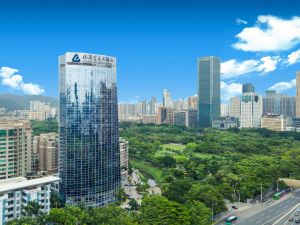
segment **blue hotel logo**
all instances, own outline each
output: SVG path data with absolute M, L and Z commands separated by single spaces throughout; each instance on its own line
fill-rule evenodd
M 80 58 L 79 58 L 78 54 L 75 54 L 72 59 L 72 62 L 80 62 Z

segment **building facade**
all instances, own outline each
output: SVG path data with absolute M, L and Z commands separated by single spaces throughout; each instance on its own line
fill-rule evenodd
M 29 121 L 13 120 L 4 120 L 0 122 L 0 180 L 23 176 L 25 177 L 27 174 L 31 172 L 31 162 L 32 142 L 31 129 Z
M 5 225 L 9 221 L 21 218 L 24 212 L 24 207 L 28 206 L 29 203 L 34 201 L 39 204 L 41 213 L 49 213 L 51 206 L 50 202 L 51 190 L 57 190 L 59 179 L 58 177 L 50 176 L 29 180 L 23 177 L 10 178 L 5 180 L 0 181 L 0 224 Z
M 261 124 L 262 108 L 262 97 L 259 95 L 255 93 L 250 92 L 248 93 L 244 93 L 241 98 L 241 110 L 240 127 L 243 128 L 259 128 Z
M 196 95 L 194 96 L 192 96 L 188 97 L 188 109 L 197 109 L 198 107 L 198 96 Z
M 230 99 L 229 112 L 229 116 L 231 117 L 240 118 L 241 114 L 241 101 L 240 97 L 231 97 Z
M 172 107 L 172 103 L 171 94 L 168 90 L 165 89 L 163 92 L 163 106 L 166 107 Z
M 187 126 L 188 122 L 188 111 L 175 111 L 174 114 L 174 125 L 177 126 Z
M 58 134 L 54 132 L 50 133 L 43 133 L 38 136 L 34 136 L 33 141 L 33 153 L 38 157 L 35 157 L 37 161 L 36 172 L 46 172 L 49 174 L 53 174 L 58 172 Z
M 198 112 L 197 109 L 190 109 L 188 110 L 187 111 L 187 127 L 196 128 L 198 124 L 198 114 L 197 116 Z
M 140 122 L 144 124 L 156 124 L 157 122 L 157 116 L 155 115 L 141 115 L 141 119 Z
M 199 128 L 212 127 L 212 122 L 214 118 L 220 118 L 220 59 L 211 55 L 210 57 L 203 57 L 198 59 L 198 76 L 199 80 L 198 95 L 198 120 Z
M 253 84 L 249 83 L 246 83 L 242 85 L 242 92 L 245 93 L 254 93 L 255 92 L 255 88 L 254 88 Z
M 295 117 L 295 98 L 286 95 L 281 93 L 276 93 L 276 91 L 274 90 L 269 90 L 267 91 L 266 92 L 266 96 L 263 97 L 263 114 L 266 115 L 280 115 L 292 117 Z
M 227 104 L 221 104 L 220 109 L 220 115 L 221 117 L 225 117 L 229 116 L 229 105 Z
M 296 117 L 299 118 L 300 118 L 300 71 L 296 72 Z
M 219 119 L 213 120 L 212 127 L 219 130 L 226 130 L 232 128 L 237 128 L 239 126 L 238 119 L 239 118 L 234 117 L 230 117 L 226 116 L 228 117 L 220 117 Z
M 60 151 L 59 164 L 59 172 L 61 179 L 61 192 L 67 204 L 75 204 L 82 203 L 88 207 L 96 207 L 111 203 L 116 201 L 116 195 L 120 187 L 120 159 L 118 129 L 117 83 L 116 78 L 116 58 L 97 54 L 67 52 L 59 58 L 60 105 L 60 122 L 59 147 Z
M 158 125 L 166 123 L 167 115 L 167 108 L 165 107 L 160 106 L 159 108 L 158 106 L 157 119 L 157 124 L 160 124 Z
M 283 116 L 284 115 L 264 115 L 261 119 L 261 128 L 264 128 L 275 131 L 286 131 L 287 129 L 287 127 L 289 127 L 292 125 L 291 118 Z
M 121 180 L 123 185 L 128 183 L 128 159 L 129 143 L 128 141 L 122 138 L 119 138 L 120 152 L 120 157 L 121 175 Z

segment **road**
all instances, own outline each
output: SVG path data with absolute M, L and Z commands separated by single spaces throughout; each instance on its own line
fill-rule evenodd
M 281 199 L 274 202 L 269 203 L 265 203 L 247 210 L 234 213 L 238 218 L 236 225 L 291 225 L 294 223 L 288 221 L 288 218 L 293 215 L 294 219 L 296 218 L 300 218 L 300 216 L 294 216 L 296 210 L 300 208 L 300 191 L 291 194 L 293 195 L 286 196 Z M 220 225 L 225 223 L 221 222 Z M 293 224 L 296 225 L 296 223 Z

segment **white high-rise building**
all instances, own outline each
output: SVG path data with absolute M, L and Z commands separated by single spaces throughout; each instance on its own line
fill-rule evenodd
M 229 105 L 225 104 L 221 104 L 221 108 L 220 106 L 221 110 L 220 113 L 221 117 L 225 117 L 229 116 Z
M 231 97 L 230 99 L 229 112 L 229 116 L 233 117 L 240 118 L 241 114 L 241 101 L 240 97 Z
M 244 93 L 241 98 L 241 112 L 240 127 L 243 128 L 256 128 L 260 127 L 261 123 L 262 109 L 262 97 L 259 95 L 255 93 L 250 92 L 248 93 Z
M 163 92 L 163 106 L 166 107 L 172 107 L 171 93 L 167 90 L 165 89 Z

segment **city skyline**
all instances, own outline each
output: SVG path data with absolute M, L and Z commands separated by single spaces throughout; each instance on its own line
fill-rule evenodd
M 119 101 L 130 102 L 140 99 L 147 99 L 154 95 L 161 98 L 162 89 L 167 89 L 173 94 L 172 98 L 177 99 L 183 96 L 191 96 L 197 93 L 197 58 L 212 55 L 220 57 L 222 64 L 221 87 L 222 99 L 228 101 L 230 96 L 241 94 L 241 84 L 249 81 L 255 85 L 257 93 L 262 94 L 271 87 L 290 95 L 295 95 L 295 73 L 299 68 L 299 39 L 300 21 L 295 1 L 289 0 L 283 5 L 276 2 L 267 1 L 263 3 L 269 10 L 258 9 L 252 10 L 256 1 L 237 3 L 232 7 L 227 7 L 230 13 L 222 13 L 222 6 L 233 6 L 234 1 L 220 2 L 217 8 L 211 3 L 199 3 L 195 1 L 175 2 L 167 1 L 160 3 L 160 7 L 156 7 L 157 1 L 145 1 L 141 3 L 134 1 L 124 4 L 118 1 L 96 3 L 88 0 L 85 7 L 78 1 L 72 1 L 72 9 L 67 2 L 56 10 L 57 18 L 53 18 L 51 11 L 57 6 L 58 2 L 35 4 L 24 13 L 21 1 L 17 6 L 7 2 L 2 4 L 6 9 L 0 16 L 3 22 L 0 46 L 3 54 L 0 55 L 1 78 L 0 92 L 10 92 L 22 94 L 41 94 L 58 97 L 57 56 L 67 51 L 99 52 L 109 55 L 115 55 L 119 60 L 118 78 L 119 88 Z M 272 48 L 264 48 L 264 42 L 272 43 Z M 248 33 L 257 32 L 258 41 Z M 99 39 L 103 41 L 101 45 L 95 44 Z M 12 69 L 3 71 L 3 67 L 8 67 Z M 74 18 L 81 18 L 76 20 L 76 24 L 72 23 Z M 21 18 L 23 22 L 19 24 Z

